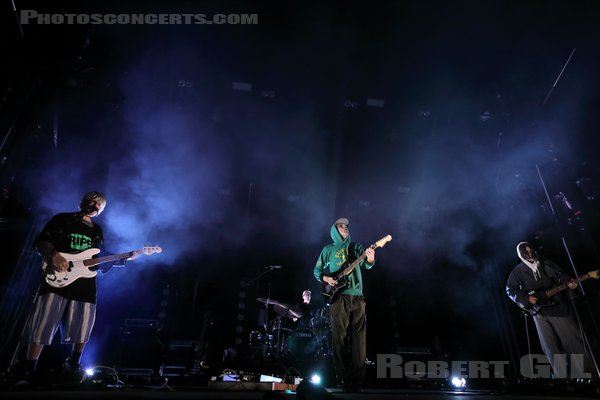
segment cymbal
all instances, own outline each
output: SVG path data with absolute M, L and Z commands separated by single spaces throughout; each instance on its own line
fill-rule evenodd
M 256 300 L 259 302 L 267 304 L 268 304 L 278 305 L 282 303 L 280 303 L 277 301 L 273 299 L 267 298 L 257 298 Z
M 303 314 L 301 310 L 300 310 L 294 306 L 287 304 L 284 303 L 274 304 L 274 309 L 276 313 L 283 317 L 294 318 L 302 318 Z

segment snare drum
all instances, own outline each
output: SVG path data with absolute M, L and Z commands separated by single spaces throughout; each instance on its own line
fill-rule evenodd
M 287 349 L 290 355 L 299 360 L 310 360 L 316 356 L 320 347 L 320 341 L 316 334 L 311 329 L 301 328 L 292 333 L 287 340 Z
M 259 348 L 263 346 L 268 346 L 272 343 L 273 339 L 273 334 L 265 334 L 259 331 L 251 331 L 249 338 L 249 348 Z

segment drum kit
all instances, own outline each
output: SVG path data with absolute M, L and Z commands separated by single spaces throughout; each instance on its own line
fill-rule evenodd
M 330 334 L 328 307 L 314 310 L 310 316 L 304 316 L 302 311 L 298 307 L 268 298 L 257 298 L 257 301 L 271 306 L 277 315 L 274 319 L 270 321 L 264 326 L 263 330 L 250 332 L 249 347 L 258 358 L 290 358 L 297 361 L 308 361 L 331 356 Z M 292 325 L 298 320 L 304 317 L 309 323 Z

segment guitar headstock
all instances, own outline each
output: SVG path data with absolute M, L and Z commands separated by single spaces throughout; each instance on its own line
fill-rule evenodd
M 142 250 L 142 253 L 146 255 L 150 255 L 156 253 L 160 253 L 162 252 L 162 248 L 158 246 L 144 246 Z
M 392 239 L 391 235 L 387 235 L 379 240 L 374 244 L 374 248 L 377 248 L 385 246 L 385 244 L 386 244 L 392 240 Z
M 592 271 L 588 272 L 588 276 L 591 278 L 595 279 L 599 279 L 600 277 L 600 270 L 594 270 L 596 271 Z

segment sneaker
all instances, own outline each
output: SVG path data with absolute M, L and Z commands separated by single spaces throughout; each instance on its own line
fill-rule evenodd
M 2 377 L 3 382 L 14 388 L 25 388 L 31 386 L 31 385 L 35 371 L 29 368 L 27 368 L 26 363 L 21 361 L 16 363 L 13 368 L 6 372 Z
M 18 389 L 24 388 L 28 388 L 32 386 L 31 377 L 22 376 L 21 377 L 17 377 L 12 383 L 12 387 Z
M 15 376 L 12 382 L 12 386 L 16 389 L 29 389 L 34 387 L 38 383 L 39 379 L 36 372 L 28 371 L 19 374 Z
M 65 377 L 69 380 L 79 380 L 83 377 L 83 372 L 79 365 L 75 366 L 71 365 L 68 358 L 63 362 L 62 367 L 62 372 Z

